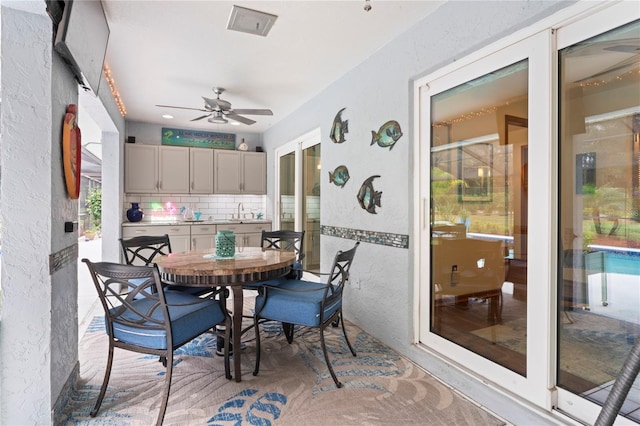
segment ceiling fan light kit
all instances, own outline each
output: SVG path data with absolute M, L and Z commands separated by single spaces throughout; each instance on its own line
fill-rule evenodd
M 166 108 L 173 108 L 200 111 L 205 112 L 206 114 L 195 118 L 189 121 L 196 121 L 208 118 L 208 122 L 215 124 L 225 124 L 231 122 L 231 124 L 243 124 L 250 125 L 257 122 L 242 115 L 261 115 L 272 116 L 273 112 L 269 109 L 232 109 L 231 103 L 223 99 L 220 99 L 220 95 L 226 90 L 220 87 L 213 87 L 213 91 L 218 97 L 214 98 L 201 97 L 205 101 L 204 108 L 196 108 L 176 106 L 166 105 L 156 105 L 157 107 Z

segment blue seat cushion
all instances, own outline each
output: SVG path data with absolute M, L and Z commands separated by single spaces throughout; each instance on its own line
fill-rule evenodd
M 287 275 L 269 280 L 253 283 L 243 284 L 243 288 L 250 289 L 258 289 L 262 286 L 266 285 L 275 287 L 280 285 L 288 280 L 293 279 L 297 279 L 299 280 L 302 276 L 302 265 L 300 261 L 295 261 L 290 271 Z
M 168 307 L 174 348 L 178 347 L 218 324 L 223 322 L 225 318 L 222 308 L 218 300 L 204 299 L 178 291 L 168 290 L 164 292 Z M 167 336 L 164 329 L 151 329 L 113 322 L 114 337 L 123 342 L 138 345 L 146 348 L 161 349 L 167 349 Z M 156 301 L 147 298 L 133 300 L 132 305 L 141 312 L 146 313 Z M 140 316 L 129 309 L 121 316 L 127 320 L 134 321 L 141 320 Z M 152 318 L 159 320 L 162 318 L 162 311 L 158 308 L 153 311 Z M 158 326 L 154 323 L 146 322 L 142 325 L 153 326 Z M 195 304 L 183 305 L 192 302 L 200 302 Z M 170 306 L 179 304 L 184 306 Z M 112 312 L 119 308 L 112 308 Z
M 253 283 L 243 284 L 243 288 L 249 289 L 253 289 L 257 290 L 261 287 L 265 285 L 276 287 L 289 280 L 285 277 L 279 277 L 270 280 L 258 282 Z
M 325 289 L 328 284 L 317 283 L 301 280 L 286 280 L 276 288 L 269 288 L 267 292 L 267 300 L 265 305 L 260 313 L 260 317 L 282 322 L 310 326 L 319 326 L 321 307 Z M 342 299 L 340 294 L 336 293 L 337 297 L 333 300 L 325 307 L 323 316 L 325 320 L 338 310 L 341 306 Z M 256 308 L 263 303 L 265 296 L 260 293 L 256 298 Z M 283 291 L 286 290 L 304 290 L 308 291 Z

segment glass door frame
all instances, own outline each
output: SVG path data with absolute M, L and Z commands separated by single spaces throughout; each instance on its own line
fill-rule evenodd
M 555 362 L 555 308 L 555 285 L 527 286 L 527 377 L 522 376 L 485 358 L 455 344 L 430 331 L 431 306 L 430 279 L 431 274 L 429 262 L 431 237 L 429 215 L 431 208 L 430 203 L 431 97 L 461 84 L 528 58 L 528 110 L 529 170 L 536 170 L 535 179 L 529 179 L 529 206 L 536 206 L 535 216 L 529 209 L 529 229 L 536 231 L 529 234 L 529 261 L 528 275 L 535 271 L 537 281 L 556 283 L 555 269 L 550 268 L 555 257 L 555 243 L 548 252 L 531 250 L 531 247 L 547 247 L 556 238 L 554 225 L 556 180 L 552 146 L 553 133 L 551 129 L 555 100 L 552 76 L 551 44 L 553 39 L 552 31 L 547 29 L 496 50 L 445 74 L 433 77 L 427 77 L 416 82 L 416 87 L 419 92 L 417 108 L 420 113 L 418 126 L 419 156 L 417 188 L 420 210 L 417 217 L 421 219 L 418 231 L 419 245 L 417 249 L 417 291 L 419 295 L 419 307 L 417 311 L 417 336 L 419 345 L 443 355 L 458 365 L 537 405 L 551 410 L 555 377 L 551 369 Z M 529 284 L 535 282 L 528 276 Z
M 562 49 L 629 23 L 640 18 L 640 14 L 637 3 L 624 1 L 579 20 L 569 23 L 565 26 L 559 27 L 556 33 L 556 43 L 554 54 L 557 59 Z M 598 416 L 602 407 L 580 396 L 562 388 L 557 388 L 557 409 L 571 415 L 574 415 L 582 420 L 594 422 Z
M 294 231 L 302 231 L 304 227 L 303 218 L 302 219 L 304 198 L 303 181 L 303 153 L 305 149 L 321 143 L 321 136 L 320 127 L 304 134 L 297 138 L 275 149 L 274 162 L 274 178 L 275 184 L 274 201 L 273 212 L 274 210 L 273 229 L 279 229 L 281 226 L 280 179 L 280 158 L 293 152 L 295 154 L 294 177 L 295 175 L 294 188 L 295 205 L 294 210 Z

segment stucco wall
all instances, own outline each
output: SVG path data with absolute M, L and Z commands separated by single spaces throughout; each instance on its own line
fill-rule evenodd
M 414 202 L 412 161 L 417 149 L 413 131 L 413 81 L 482 47 L 567 6 L 573 2 L 522 1 L 502 2 L 447 2 L 430 16 L 377 52 L 291 115 L 262 135 L 267 153 L 272 155 L 277 145 L 287 142 L 312 129 L 320 127 L 322 136 L 321 224 L 325 225 L 409 235 L 409 249 L 362 243 L 357 254 L 352 271 L 352 280 L 345 297 L 345 316 L 390 346 L 424 364 L 426 358 L 416 359 L 416 352 L 411 346 L 413 331 L 413 272 L 414 264 L 413 253 L 416 236 L 412 235 Z M 388 120 L 398 120 L 404 134 L 391 151 L 371 144 L 371 130 L 376 130 Z M 374 189 L 382 192 L 381 205 L 375 214 L 366 213 L 357 203 L 356 195 L 362 182 L 371 175 L 381 175 L 374 182 Z M 335 114 L 344 107 L 343 119 L 349 119 L 349 131 L 344 144 L 335 144 L 328 137 Z M 339 249 L 352 247 L 353 241 L 322 235 L 321 244 L 323 264 Z M 343 189 L 329 183 L 328 173 L 341 163 L 348 166 L 351 178 Z M 274 174 L 270 166 L 268 178 L 268 202 L 273 203 Z
M 2 404 L 0 421 L 4 424 L 46 424 L 50 422 L 52 389 L 60 386 L 50 372 L 51 365 L 60 361 L 59 354 L 52 354 L 50 346 L 52 317 L 59 318 L 59 313 L 51 313 L 53 288 L 58 284 L 58 278 L 49 275 L 49 254 L 54 247 L 65 243 L 53 243 L 52 222 L 58 222 L 67 208 L 52 200 L 63 195 L 52 178 L 54 172 L 51 159 L 57 152 L 52 145 L 52 70 L 51 21 L 45 13 L 30 13 L 2 6 L 2 152 L 1 211 L 3 227 L 1 335 L 1 388 Z M 78 356 L 72 356 L 59 368 L 68 372 Z
M 52 410 L 77 373 L 78 351 L 77 286 L 77 232 L 64 233 L 64 221 L 77 221 L 78 201 L 68 198 L 63 178 L 61 144 L 62 124 L 67 104 L 78 104 L 78 87 L 68 68 L 52 49 L 52 22 L 45 10 L 45 2 L 10 2 L 3 2 L 1 12 L 2 86 L 1 149 L 0 214 L 2 218 L 2 265 L 0 311 L 0 424 L 52 424 Z M 102 110 L 117 118 L 107 126 L 111 151 L 119 153 L 118 128 L 125 129 L 107 90 Z M 121 175 L 117 175 L 115 185 L 121 187 Z M 120 163 L 115 163 L 116 174 Z

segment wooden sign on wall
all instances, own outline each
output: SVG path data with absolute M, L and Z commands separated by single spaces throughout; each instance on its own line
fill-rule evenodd
M 227 149 L 234 150 L 236 146 L 236 135 L 228 133 L 209 132 L 205 131 L 167 128 L 162 128 L 162 137 L 161 141 L 162 145 L 168 145 L 207 148 L 220 149 Z

